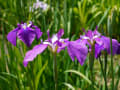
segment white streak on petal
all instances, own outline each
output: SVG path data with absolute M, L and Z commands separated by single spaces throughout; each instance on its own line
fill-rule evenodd
M 52 43 L 56 42 L 58 39 L 57 35 L 53 35 L 53 37 L 51 39 Z

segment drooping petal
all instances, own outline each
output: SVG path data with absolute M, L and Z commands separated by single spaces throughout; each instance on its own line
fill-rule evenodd
M 41 32 L 40 28 L 39 28 L 36 26 L 34 26 L 37 39 L 37 40 L 42 36 L 42 32 Z
M 69 42 L 69 39 L 67 38 L 65 39 L 60 39 L 59 42 L 61 42 L 60 45 L 58 45 L 57 53 L 59 53 L 62 49 L 63 51 L 68 44 Z M 58 44 L 59 44 L 59 43 L 58 42 Z
M 82 44 L 81 46 L 81 44 L 74 41 L 72 41 L 68 43 L 67 47 L 68 53 L 72 60 L 74 61 L 75 57 L 76 57 L 81 65 L 83 65 L 87 56 L 88 50 L 86 46 Z
M 64 34 L 64 30 L 62 29 L 61 28 L 57 34 L 58 39 L 60 39 Z
M 21 40 L 29 47 L 32 43 L 35 38 L 36 34 L 37 33 L 33 32 L 35 31 L 30 28 L 27 28 L 27 30 L 19 30 L 18 33 L 18 38 Z
M 117 51 L 119 47 L 119 44 L 117 40 L 116 39 L 112 39 L 112 51 L 113 55 L 117 54 Z
M 102 39 L 100 38 L 95 38 L 96 43 L 100 45 L 100 47 L 103 43 Z
M 104 49 L 104 45 L 95 44 L 95 58 L 98 59 L 96 58 L 100 57 L 102 49 L 103 51 Z
M 61 50 L 65 50 L 65 48 L 68 44 L 69 43 L 64 43 L 60 46 L 62 47 L 58 47 L 57 52 L 58 54 Z
M 104 47 L 107 51 L 109 55 L 111 53 L 110 48 L 110 38 L 103 36 L 100 38 L 102 39 L 104 44 Z M 117 52 L 118 48 L 118 44 L 117 40 L 113 39 L 112 40 L 112 53 L 114 56 Z
M 15 28 L 15 29 L 9 32 L 7 36 L 8 41 L 14 45 L 15 47 L 16 45 L 17 32 L 19 29 L 20 28 Z
M 48 45 L 46 44 L 39 44 L 41 45 L 37 45 L 31 50 L 26 53 L 23 63 L 25 67 L 26 67 L 29 61 L 33 61 L 36 56 L 41 53 L 46 49 Z

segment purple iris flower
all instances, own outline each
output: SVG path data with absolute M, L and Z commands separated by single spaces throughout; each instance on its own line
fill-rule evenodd
M 97 26 L 96 29 L 94 31 L 90 30 L 87 31 L 89 32 L 85 32 L 85 35 L 81 35 L 80 38 L 80 39 L 87 40 L 86 44 L 87 43 L 88 45 L 88 43 L 92 45 L 93 43 L 94 45 L 94 42 L 100 45 L 104 44 L 103 43 L 101 39 L 100 40 L 101 35 L 97 30 Z
M 58 33 L 53 35 L 51 39 L 50 37 L 49 30 L 47 31 L 48 37 L 48 39 L 41 43 L 42 44 L 37 45 L 31 50 L 26 53 L 23 63 L 25 67 L 26 67 L 29 61 L 33 61 L 36 56 L 41 53 L 48 47 L 51 47 L 49 48 L 53 51 L 51 52 L 59 52 L 64 49 L 65 49 L 66 45 L 67 47 L 68 39 L 62 39 L 61 37 L 63 36 L 64 32 L 63 28 L 62 30 L 61 28 Z
M 33 4 L 33 8 L 36 9 L 41 8 L 44 12 L 48 7 L 49 6 L 45 3 L 41 1 L 37 0 L 37 2 Z
M 70 41 L 68 44 L 67 48 L 69 56 L 71 57 L 72 61 L 74 61 L 75 57 L 76 57 L 81 65 L 83 65 L 86 59 L 88 52 L 88 48 L 86 46 L 86 40 L 83 40 L 79 39 L 75 41 Z
M 14 45 L 15 47 L 16 45 L 16 39 L 17 37 L 22 41 L 29 47 L 32 43 L 36 36 L 37 40 L 41 37 L 42 33 L 41 30 L 36 26 L 32 24 L 34 23 L 30 22 L 28 23 L 30 24 L 24 23 L 19 24 L 16 26 L 18 27 L 8 33 L 7 37 L 8 41 Z
M 89 51 L 91 51 L 92 44 L 93 45 L 95 45 L 95 58 L 97 58 L 101 55 L 101 51 L 102 51 L 106 50 L 109 55 L 111 51 L 110 50 L 110 38 L 108 37 L 102 36 L 97 30 L 97 26 L 96 29 L 94 31 L 90 30 L 87 31 L 89 32 L 85 32 L 85 35 L 80 36 L 80 40 L 81 38 L 83 40 L 87 42 L 85 42 L 89 47 Z M 119 44 L 117 40 L 113 39 L 112 40 L 112 51 L 113 49 L 112 54 L 113 55 L 117 54 L 117 51 L 119 54 L 118 48 Z

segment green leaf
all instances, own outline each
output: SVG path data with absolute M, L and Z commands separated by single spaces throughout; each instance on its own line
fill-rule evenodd
M 1 76 L 0 75 L 0 80 L 2 80 L 9 84 L 11 83 L 5 78 L 6 77 Z
M 109 10 L 111 9 L 109 7 L 104 13 L 104 14 L 100 20 L 97 26 L 99 27 L 104 20 L 107 15 Z
M 0 74 L 12 77 L 12 78 L 17 79 L 17 76 L 14 75 L 10 73 L 5 72 L 1 72 Z
M 48 63 L 48 61 L 46 61 L 46 62 L 42 68 L 41 68 L 36 77 L 35 80 L 36 84 L 35 82 L 36 86 L 36 90 L 38 89 L 39 80 L 42 74 L 46 67 Z
M 78 75 L 84 79 L 90 84 L 92 84 L 92 82 L 83 74 L 82 73 L 75 70 L 67 70 L 64 72 L 70 72 L 74 73 Z
M 74 90 L 76 89 L 70 84 L 68 83 L 62 83 L 69 88 L 69 89 Z

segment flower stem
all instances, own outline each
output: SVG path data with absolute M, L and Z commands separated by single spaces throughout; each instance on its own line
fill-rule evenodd
M 111 69 L 112 83 L 112 88 L 111 86 L 112 90 L 114 90 L 114 74 L 113 61 L 113 55 L 112 50 L 113 52 L 112 47 L 112 33 L 113 25 L 111 25 L 115 22 L 114 21 L 112 17 L 114 16 L 114 13 L 112 13 L 111 16 L 108 17 L 108 30 L 110 38 L 110 44 L 111 58 Z
M 90 79 L 92 82 L 91 90 L 92 88 L 93 90 L 94 82 L 94 73 L 93 72 L 94 60 L 95 48 L 93 44 L 92 46 L 92 50 L 90 54 L 89 59 L 90 71 Z
M 103 68 L 103 63 L 100 57 L 99 56 L 99 61 L 101 66 L 101 70 L 104 78 L 105 84 L 105 90 L 108 90 L 107 85 L 107 81 L 106 76 L 105 72 L 106 73 Z
M 114 72 L 113 65 L 113 61 L 112 48 L 112 38 L 110 38 L 110 46 L 111 50 L 110 48 L 111 52 L 111 66 L 112 78 L 112 90 L 114 90 Z
M 57 85 L 58 81 L 57 80 L 58 75 L 57 77 L 57 62 L 56 57 L 56 53 L 53 53 L 53 57 L 54 61 L 52 62 L 54 62 L 53 66 L 54 72 L 54 76 L 55 86 L 55 90 L 57 90 L 58 83 Z
M 104 72 L 105 76 L 105 90 L 108 90 L 107 83 L 106 73 L 107 71 L 107 52 L 105 50 L 104 59 L 105 65 L 104 66 L 104 70 L 105 74 Z

